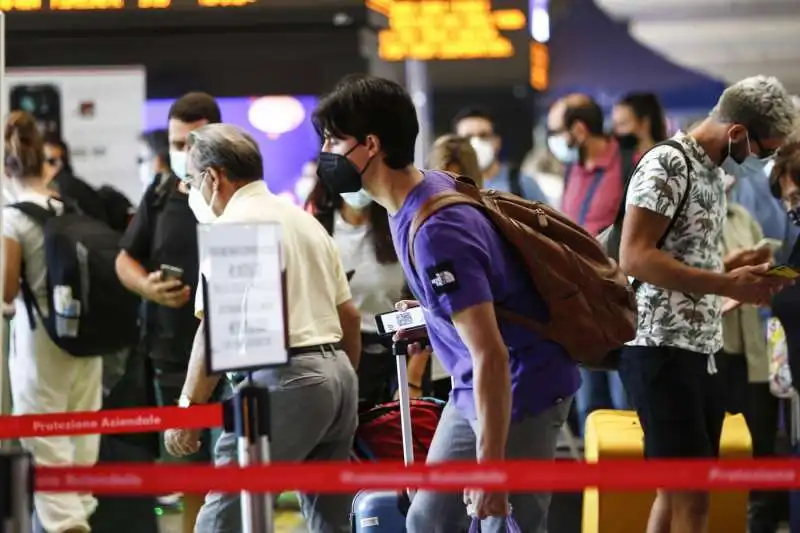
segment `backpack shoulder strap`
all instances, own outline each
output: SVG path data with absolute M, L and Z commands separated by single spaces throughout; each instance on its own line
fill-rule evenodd
M 664 233 L 657 243 L 657 248 L 661 248 L 672 230 L 682 212 L 683 212 L 691 194 L 691 188 L 692 184 L 691 180 L 692 166 L 691 160 L 682 145 L 673 139 L 669 139 L 658 144 L 669 146 L 679 151 L 683 156 L 686 164 L 687 180 L 685 190 L 669 224 Z
M 6 206 L 19 211 L 42 227 L 50 220 L 58 215 L 52 207 L 46 208 L 34 202 L 20 202 Z M 42 319 L 44 316 L 25 274 L 25 266 L 23 261 L 20 279 L 20 286 L 29 321 L 29 326 L 32 331 L 36 328 L 35 313 Z
M 483 204 L 477 200 L 463 193 L 453 190 L 446 190 L 433 195 L 425 201 L 416 213 L 409 227 L 409 233 L 407 247 L 411 265 L 415 268 L 414 245 L 414 241 L 417 233 L 424 223 L 437 212 L 442 209 L 453 205 L 462 204 L 472 205 L 479 208 L 483 208 Z
M 57 214 L 53 208 L 47 208 L 33 202 L 21 202 L 17 203 L 11 204 L 8 207 L 15 209 L 19 211 L 36 222 L 36 223 L 43 227 L 50 219 L 56 217 Z
M 621 167 L 621 173 L 622 183 L 625 184 L 629 181 L 636 167 L 635 158 L 635 150 L 628 148 L 620 147 Z

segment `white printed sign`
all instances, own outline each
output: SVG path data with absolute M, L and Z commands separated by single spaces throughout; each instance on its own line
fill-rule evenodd
M 281 226 L 277 223 L 253 224 L 215 224 L 198 226 L 198 240 L 202 273 L 205 278 L 204 315 L 206 321 L 207 367 L 210 373 L 232 372 L 264 368 L 288 363 L 287 325 L 281 253 Z
M 137 171 L 137 157 L 139 153 L 139 136 L 143 133 L 146 92 L 146 70 L 140 66 L 109 66 L 104 67 L 45 67 L 8 69 L 2 89 L 2 115 L 6 116 L 10 109 L 15 108 L 31 112 L 49 132 L 60 134 L 70 147 L 75 174 L 97 188 L 107 184 L 124 193 L 135 206 L 143 193 Z

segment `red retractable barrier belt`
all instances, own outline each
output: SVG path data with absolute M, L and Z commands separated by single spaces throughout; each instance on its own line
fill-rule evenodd
M 84 491 L 99 494 L 160 494 L 176 492 L 237 491 L 274 492 L 293 490 L 316 492 L 354 492 L 361 489 L 384 489 L 423 488 L 435 490 L 459 490 L 470 487 L 509 491 L 578 491 L 590 486 L 606 490 L 650 490 L 656 488 L 674 489 L 729 490 L 800 488 L 800 460 L 645 461 L 609 460 L 593 464 L 564 461 L 551 462 L 533 461 L 490 463 L 455 463 L 405 466 L 401 463 L 293 463 L 241 468 L 236 466 L 217 468 L 207 465 L 131 464 L 102 464 L 91 467 L 37 467 L 36 472 L 36 489 L 43 491 Z M 155 432 L 173 428 L 196 429 L 221 426 L 223 421 L 221 403 L 187 408 L 169 407 L 0 417 L 0 439 L 65 435 Z
M 361 489 L 383 489 L 420 488 L 436 490 L 458 490 L 469 487 L 508 491 L 580 491 L 587 487 L 596 487 L 606 490 L 695 489 L 726 490 L 739 489 L 800 488 L 800 461 L 787 460 L 663 461 L 612 461 L 591 464 L 571 462 L 512 461 L 492 464 L 456 463 L 405 466 L 401 463 L 297 463 L 241 468 L 184 465 L 132 464 L 99 465 L 94 467 L 38 468 L 36 475 L 36 489 L 43 491 L 85 491 L 100 494 L 154 494 L 176 492 L 237 491 L 270 492 L 293 490 L 316 492 L 354 492 Z
M 91 434 L 109 434 L 155 432 L 176 428 L 188 429 L 217 427 L 222 425 L 222 404 L 197 405 L 189 408 L 170 407 L 125 409 L 90 412 L 59 413 L 36 415 L 0 416 L 0 439 Z

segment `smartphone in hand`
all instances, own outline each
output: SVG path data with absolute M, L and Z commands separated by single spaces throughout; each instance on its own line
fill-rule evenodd
M 385 336 L 392 335 L 398 330 L 402 329 L 406 330 L 425 326 L 424 314 L 421 307 L 411 307 L 404 311 L 392 311 L 380 314 L 375 316 L 379 336 Z
M 176 280 L 181 281 L 184 273 L 184 271 L 182 268 L 169 265 L 165 264 L 160 265 L 160 269 L 162 276 L 162 281 L 169 281 Z
M 795 279 L 800 277 L 800 271 L 794 268 L 787 265 L 774 265 L 768 270 L 766 274 L 772 276 L 776 276 L 785 278 L 790 279 Z

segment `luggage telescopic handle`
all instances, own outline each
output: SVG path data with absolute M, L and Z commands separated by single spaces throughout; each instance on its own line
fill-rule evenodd
M 408 390 L 407 357 L 408 348 L 410 344 L 416 342 L 423 346 L 429 346 L 429 342 L 427 338 L 407 340 L 398 340 L 393 343 L 392 350 L 397 359 L 397 372 L 398 392 L 401 418 L 402 441 L 404 461 L 406 465 L 411 465 L 414 461 L 414 455 L 412 429 L 410 407 L 410 398 Z

